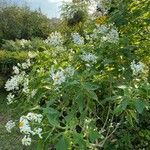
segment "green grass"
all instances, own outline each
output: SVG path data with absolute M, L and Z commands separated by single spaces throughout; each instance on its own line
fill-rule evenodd
M 0 92 L 0 150 L 34 150 L 34 146 L 30 147 L 24 147 L 21 142 L 21 140 L 23 136 L 19 131 L 17 127 L 12 130 L 12 133 L 8 133 L 5 127 L 5 125 L 11 118 L 12 120 L 11 116 L 14 114 L 12 114 L 12 110 L 9 108 L 10 106 L 6 104 L 6 96 L 7 94 L 3 91 L 4 92 Z
M 2 93 L 1 91 L 0 96 L 0 150 L 23 150 L 23 148 L 21 144 L 20 139 L 21 138 L 20 133 L 18 133 L 15 131 L 11 133 L 8 133 L 6 129 L 5 130 L 5 125 L 11 118 L 11 109 L 10 111 L 6 103 L 6 93 L 4 92 Z

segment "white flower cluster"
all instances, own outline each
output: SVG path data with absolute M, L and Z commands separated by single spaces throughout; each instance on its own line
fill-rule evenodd
M 28 69 L 31 65 L 30 59 L 27 60 L 27 61 L 21 64 L 18 63 L 17 66 L 13 66 L 13 71 L 14 75 L 10 77 L 12 78 L 8 79 L 5 85 L 5 87 L 6 91 L 10 91 L 14 92 L 15 90 L 19 90 L 20 85 L 23 85 L 23 87 L 22 91 L 25 93 L 29 93 L 29 86 L 28 88 L 29 82 L 28 75 L 26 75 L 25 71 L 21 71 L 21 69 Z M 14 96 L 16 96 L 11 93 L 9 93 L 7 97 L 8 102 L 6 103 L 9 104 L 10 104 L 14 102 Z
M 21 67 L 24 69 L 28 69 L 31 65 L 30 59 L 27 59 L 27 61 L 21 64 Z
M 50 34 L 50 38 L 49 36 L 45 41 L 45 43 L 53 46 L 58 46 L 63 44 L 63 39 L 60 33 L 58 32 L 54 32 Z
M 33 89 L 31 92 L 31 98 L 32 98 L 36 95 L 37 91 L 37 89 Z
M 7 91 L 18 90 L 19 88 L 20 83 L 22 83 L 24 79 L 25 75 L 25 72 L 21 72 L 20 74 L 15 75 L 10 78 L 12 79 L 8 79 L 5 85 L 6 92 Z
M 115 29 L 111 29 L 106 35 L 102 36 L 102 42 L 116 43 L 119 41 L 119 34 L 117 30 Z
M 133 74 L 134 75 L 138 75 L 140 73 L 144 72 L 144 69 L 145 65 L 141 62 L 136 63 L 134 59 L 131 63 L 130 67 L 131 67 Z
M 56 85 L 60 85 L 66 81 L 66 78 L 74 75 L 75 69 L 72 67 L 68 67 L 64 70 L 60 70 L 56 72 L 54 72 L 53 68 L 50 75 L 54 83 L 52 84 Z
M 51 77 L 54 82 L 54 85 L 61 85 L 64 81 L 65 83 L 66 78 L 63 71 L 57 71 L 56 73 L 52 72 L 51 73 Z
M 84 44 L 84 38 L 83 37 L 78 34 L 80 33 L 72 33 L 71 36 L 72 34 L 73 41 L 74 43 L 80 45 Z
M 24 48 L 26 44 L 30 42 L 31 41 L 23 39 L 19 41 L 22 48 Z
M 97 29 L 96 32 L 97 32 L 104 35 L 104 34 L 108 33 L 109 29 L 106 25 L 97 25 Z
M 13 66 L 13 70 L 14 74 L 19 74 L 19 68 L 17 66 Z
M 31 113 L 29 113 L 25 116 L 21 116 L 20 118 L 19 129 L 20 127 L 20 132 L 25 134 L 24 138 L 22 140 L 22 144 L 26 146 L 31 144 L 31 137 L 29 136 L 34 135 L 38 135 L 40 139 L 41 137 L 42 139 L 41 133 L 42 135 L 42 128 L 37 128 L 37 127 L 33 129 L 31 129 L 30 122 L 35 123 L 41 123 L 41 122 L 43 118 L 44 117 L 40 114 L 29 112 Z
M 23 90 L 21 90 L 25 93 L 29 93 L 29 86 L 28 88 L 29 84 L 29 79 L 26 77 L 25 76 L 23 83 Z
M 95 54 L 90 53 L 86 53 L 82 55 L 81 54 L 81 59 L 86 62 L 89 63 L 96 63 L 97 61 L 97 56 L 93 55 Z
M 73 76 L 75 72 L 75 69 L 74 68 L 69 66 L 69 68 L 68 66 L 65 70 L 66 75 L 69 76 Z
M 11 120 L 7 122 L 5 126 L 7 131 L 10 133 L 11 133 L 12 128 L 16 127 L 15 126 L 15 122 L 14 122 Z
M 6 100 L 7 98 L 7 103 L 8 105 L 13 103 L 14 101 L 14 97 L 16 96 L 11 93 L 8 94 Z
M 55 57 L 56 57 L 61 54 L 65 54 L 64 53 L 66 50 L 67 49 L 62 46 L 56 46 L 54 51 L 51 52 L 53 53 L 49 54 Z
M 119 34 L 117 30 L 117 29 L 114 28 L 109 26 L 103 25 L 99 25 L 101 26 L 97 25 L 97 28 L 93 30 L 93 34 L 90 36 L 95 39 L 99 37 L 99 34 L 101 34 L 101 42 L 102 42 L 117 43 L 119 40 Z
M 26 134 L 22 140 L 22 144 L 26 146 L 31 145 L 31 141 L 32 141 L 29 135 L 27 136 Z
M 6 100 L 7 98 L 7 103 L 8 105 L 13 103 L 14 101 L 14 99 L 15 95 L 13 93 L 16 89 L 18 91 L 20 87 L 23 87 L 22 90 L 24 93 L 28 93 L 30 92 L 29 87 L 29 82 L 28 75 L 26 75 L 25 71 L 20 71 L 18 67 L 17 66 L 13 66 L 13 73 L 14 71 L 15 75 L 11 76 L 11 78 L 7 80 L 7 81 L 5 85 L 6 92 L 7 91 L 12 91 L 12 93 L 11 93 L 8 94 Z M 27 66 L 29 66 L 29 62 L 25 63 L 26 65 Z M 21 67 L 21 64 L 18 64 L 19 67 Z M 28 67 L 24 67 L 26 68 Z

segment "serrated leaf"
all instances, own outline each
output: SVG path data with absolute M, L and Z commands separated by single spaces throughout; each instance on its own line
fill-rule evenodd
M 83 95 L 79 94 L 76 98 L 76 101 L 79 107 L 79 110 L 82 114 L 83 108 L 84 110 L 85 103 Z
M 75 114 L 76 110 L 72 109 L 74 110 L 69 111 L 68 115 L 65 117 L 65 119 L 68 123 L 69 122 L 75 117 Z
M 145 107 L 145 103 L 144 102 L 140 100 L 136 100 L 135 103 L 136 111 L 137 109 L 138 113 L 142 113 Z
M 58 126 L 60 126 L 59 119 L 57 114 L 47 114 L 47 117 L 50 124 L 57 127 Z
M 62 136 L 56 145 L 56 150 L 68 150 L 68 143 L 67 140 L 63 137 L 65 136 Z

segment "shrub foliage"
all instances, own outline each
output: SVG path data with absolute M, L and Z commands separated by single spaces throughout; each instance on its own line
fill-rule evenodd
M 110 3 L 110 1 L 101 1 L 99 7 L 103 6 L 103 9 L 97 9 L 102 11 L 100 17 L 106 18 L 101 22 L 89 17 L 82 25 L 82 34 L 75 31 L 74 29 L 72 33 L 62 35 L 58 32 L 54 32 L 44 41 L 49 46 L 41 51 L 29 53 L 29 57 L 25 62 L 20 63 L 13 67 L 13 76 L 5 83 L 5 88 L 9 93 L 7 97 L 7 102 L 11 107 L 15 107 L 18 111 L 22 112 L 15 121 L 11 120 L 5 125 L 9 133 L 16 123 L 23 135 L 22 144 L 27 146 L 32 144 L 32 140 L 36 140 L 37 144 L 37 149 L 53 149 L 60 150 L 79 149 L 84 150 L 89 149 L 93 150 L 98 149 L 132 149 L 149 148 L 149 122 L 143 118 L 148 118 L 150 93 L 149 72 L 149 68 L 150 60 L 147 41 L 148 37 L 148 20 L 147 9 L 148 3 L 144 0 L 139 1 L 131 0 L 127 0 L 121 1 L 115 0 Z

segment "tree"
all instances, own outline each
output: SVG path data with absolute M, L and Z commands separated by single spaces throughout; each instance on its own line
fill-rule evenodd
M 25 39 L 30 39 L 33 37 L 38 37 L 45 38 L 49 35 L 50 31 L 50 27 L 49 29 L 50 24 L 50 20 L 44 15 L 39 11 L 31 11 L 29 7 L 25 6 L 21 7 L 15 6 L 8 6 L 10 7 L 5 7 L 1 9 L 0 14 L 0 39 L 11 40 L 20 39 L 24 38 Z

